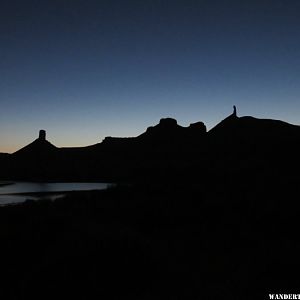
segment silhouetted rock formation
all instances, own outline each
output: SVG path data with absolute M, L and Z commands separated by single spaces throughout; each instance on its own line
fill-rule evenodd
M 57 151 L 58 148 L 46 140 L 46 131 L 44 130 L 40 130 L 39 133 L 39 137 L 34 141 L 28 145 L 22 148 L 14 153 L 12 154 L 16 157 L 25 156 L 29 158 L 30 157 L 34 158 L 35 157 L 41 157 L 45 156 L 46 157 L 50 154 L 52 154 Z
M 61 165 L 63 162 L 61 154 L 63 152 L 58 148 L 46 140 L 46 133 L 43 129 L 39 133 L 39 137 L 31 143 L 12 154 L 10 158 L 9 168 L 8 168 L 7 172 L 12 178 L 17 179 L 44 180 L 48 178 L 58 176 L 61 169 Z
M 40 130 L 39 133 L 39 140 L 45 141 L 46 139 L 46 131 L 44 130 Z
M 192 124 L 191 123 L 189 127 L 185 127 L 178 125 L 176 120 L 171 118 L 162 118 L 157 126 L 152 126 L 147 128 L 146 132 L 137 137 L 139 139 L 146 142 L 146 141 L 154 143 L 159 143 L 163 144 L 170 143 L 187 143 L 196 141 L 201 139 L 202 135 L 206 133 L 206 128 L 203 122 L 199 122 Z
M 106 137 L 103 142 L 91 146 L 72 148 L 58 148 L 46 140 L 46 130 L 40 130 L 39 137 L 35 141 L 2 160 L 3 174 L 7 174 L 11 177 L 26 178 L 43 176 L 43 178 L 59 179 L 103 179 L 108 180 L 141 178 L 145 175 L 157 177 L 180 176 L 184 172 L 189 175 L 184 178 L 196 178 L 197 168 L 211 172 L 216 164 L 227 165 L 231 161 L 235 161 L 235 166 L 250 165 L 250 160 L 258 161 L 258 156 L 271 152 L 268 159 L 274 163 L 274 158 L 290 154 L 294 155 L 299 149 L 300 131 L 299 126 L 292 125 L 281 121 L 258 119 L 251 117 L 237 117 L 235 105 L 233 113 L 223 120 L 208 132 L 203 122 L 192 123 L 187 127 L 180 126 L 174 118 L 162 118 L 158 124 L 147 128 L 146 132 L 136 137 L 126 138 Z
M 178 133 L 178 131 L 182 129 L 182 127 L 178 125 L 176 120 L 171 118 L 162 118 L 159 123 L 155 126 L 148 127 L 146 133 L 145 133 L 139 136 L 142 137 L 140 136 L 146 137 L 144 136 L 151 137 L 160 137 L 164 136 L 167 137 L 168 135 L 171 136 L 177 133 Z
M 231 137 L 236 140 L 238 139 L 251 140 L 257 144 L 262 143 L 268 142 L 271 140 L 278 140 L 284 141 L 290 139 L 292 140 L 299 137 L 300 126 L 294 125 L 281 121 L 277 120 L 265 119 L 259 119 L 252 117 L 247 116 L 243 117 L 237 117 L 234 113 L 226 118 L 209 131 L 210 135 L 217 139 L 227 138 Z
M 163 128 L 168 129 L 177 127 L 178 125 L 176 120 L 172 118 L 161 118 L 159 124 L 160 128 Z
M 237 110 L 235 104 L 233 107 L 233 115 L 236 116 L 237 116 Z
M 189 129 L 193 130 L 194 132 L 198 131 L 196 132 L 203 134 L 204 132 L 205 134 L 207 130 L 205 124 L 202 122 L 195 122 L 197 123 L 192 123 L 189 125 Z

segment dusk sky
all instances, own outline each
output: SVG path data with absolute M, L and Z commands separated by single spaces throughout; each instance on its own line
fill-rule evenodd
M 193 122 L 203 121 L 209 129 L 232 112 L 233 104 L 237 106 L 239 116 L 250 115 L 261 118 L 279 119 L 295 124 L 300 124 L 300 0 L 200 1 L 178 0 L 35 0 L 2 0 L 0 7 L 0 152 L 13 152 L 37 138 L 39 128 L 47 130 L 47 139 L 57 146 L 80 146 L 98 143 L 106 136 L 135 136 L 143 132 L 148 126 L 156 124 L 163 117 L 177 118 L 179 124 L 186 126 Z

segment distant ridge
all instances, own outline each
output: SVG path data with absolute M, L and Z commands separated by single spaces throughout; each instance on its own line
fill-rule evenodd
M 231 114 L 207 132 L 205 124 L 201 121 L 194 123 L 192 123 L 187 127 L 180 126 L 174 118 L 162 118 L 157 125 L 148 127 L 146 131 L 136 137 L 121 138 L 117 137 L 107 137 L 100 143 L 94 145 L 81 147 L 68 147 L 58 148 L 46 139 L 46 130 L 40 130 L 38 139 L 13 153 L 17 155 L 25 155 L 29 153 L 42 153 L 53 152 L 59 149 L 74 149 L 78 150 L 96 147 L 103 144 L 107 145 L 112 144 L 128 143 L 137 141 L 141 142 L 160 143 L 167 143 L 173 141 L 184 141 L 201 138 L 201 136 L 207 135 L 217 138 L 217 136 L 222 137 L 230 136 L 235 137 L 243 136 L 264 137 L 276 137 L 280 138 L 297 136 L 300 129 L 300 126 L 287 123 L 283 121 L 270 119 L 260 119 L 249 116 L 237 117 L 236 108 L 234 105 L 234 112 Z
M 136 137 L 125 138 L 107 137 L 100 143 L 85 147 L 59 148 L 49 142 L 46 138 L 46 130 L 40 130 L 38 139 L 10 155 L 1 155 L 0 157 L 3 168 L 3 174 L 8 174 L 8 178 L 42 178 L 54 180 L 59 178 L 63 180 L 80 179 L 104 179 L 110 181 L 137 178 L 148 176 L 160 177 L 177 175 L 181 177 L 184 172 L 186 178 L 196 178 L 199 170 L 203 172 L 218 172 L 219 165 L 225 166 L 234 161 L 235 167 L 243 165 L 250 167 L 251 163 L 261 161 L 262 157 L 266 157 L 270 164 L 276 164 L 276 160 L 280 161 L 293 159 L 297 162 L 296 154 L 300 149 L 300 126 L 290 124 L 282 121 L 269 119 L 260 119 L 248 116 L 238 117 L 235 106 L 233 112 L 208 132 L 205 125 L 202 121 L 191 124 L 187 127 L 180 126 L 174 118 L 163 118 L 157 125 L 148 127 L 146 131 Z

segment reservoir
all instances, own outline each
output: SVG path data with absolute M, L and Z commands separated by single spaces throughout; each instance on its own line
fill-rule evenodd
M 82 191 L 101 190 L 106 188 L 111 185 L 107 183 L 75 182 L 0 182 L 0 205 L 23 202 L 28 199 L 38 200 L 47 199 L 55 199 L 63 196 L 65 192 L 76 191 Z

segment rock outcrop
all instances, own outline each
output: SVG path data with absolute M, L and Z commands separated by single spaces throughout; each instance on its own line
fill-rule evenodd
M 46 132 L 45 130 L 41 130 L 40 129 L 38 138 L 31 143 L 12 154 L 17 157 L 23 156 L 21 157 L 27 157 L 33 159 L 38 158 L 36 157 L 41 157 L 45 156 L 46 158 L 49 154 L 53 154 L 58 148 L 46 140 Z
M 44 141 L 46 140 L 46 131 L 44 130 L 40 130 L 39 133 L 39 140 Z
M 188 128 L 194 132 L 202 133 L 202 134 L 207 132 L 207 129 L 204 123 L 202 122 L 198 122 L 194 123 L 191 123 Z

